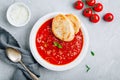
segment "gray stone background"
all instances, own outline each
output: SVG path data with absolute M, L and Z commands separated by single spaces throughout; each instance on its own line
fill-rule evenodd
M 41 80 L 120 80 L 120 35 L 120 0 L 97 0 L 97 2 L 101 2 L 104 6 L 104 8 L 102 12 L 98 13 L 101 17 L 107 12 L 111 12 L 113 13 L 115 18 L 113 22 L 109 23 L 105 22 L 102 18 L 99 23 L 95 24 L 91 23 L 88 19 L 83 16 L 82 15 L 82 11 L 78 11 L 74 9 L 73 10 L 72 4 L 77 0 L 0 0 L 0 26 L 9 31 L 17 40 L 22 47 L 26 49 L 29 49 L 29 38 L 30 32 L 33 26 L 38 19 L 44 15 L 51 12 L 58 12 L 56 11 L 62 12 L 73 13 L 77 15 L 81 20 L 87 29 L 89 34 L 90 39 L 90 43 L 88 53 L 84 59 L 79 65 L 72 69 L 67 71 L 61 72 L 56 72 L 48 70 L 44 68 L 40 68 Z M 6 12 L 8 7 L 15 2 L 19 2 L 17 1 L 24 2 L 30 9 L 32 14 L 31 19 L 28 24 L 20 28 L 17 28 L 9 24 L 6 18 Z M 0 80 L 10 80 L 15 70 L 15 67 L 12 66 L 5 63 L 0 60 Z M 91 68 L 89 72 L 86 72 L 86 68 L 85 66 L 86 64 L 90 66 L 90 68 Z M 90 52 L 92 49 L 95 53 L 95 57 L 91 56 Z

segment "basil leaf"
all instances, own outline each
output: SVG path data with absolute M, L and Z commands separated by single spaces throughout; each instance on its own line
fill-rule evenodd
M 91 51 L 91 55 L 94 56 L 95 55 L 93 51 Z
M 62 48 L 62 45 L 57 42 L 53 42 L 54 46 L 59 47 L 57 48 Z
M 90 68 L 87 64 L 86 66 L 87 70 L 86 71 L 87 73 L 90 69 Z

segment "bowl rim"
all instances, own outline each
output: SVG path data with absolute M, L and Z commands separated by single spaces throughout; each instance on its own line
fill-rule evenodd
M 60 14 L 65 14 L 67 13 L 57 12 L 52 12 L 54 13 L 49 13 L 46 15 L 42 17 L 36 22 L 31 31 L 29 39 L 30 50 L 31 50 L 33 56 L 38 63 L 44 67 L 50 70 L 57 71 L 63 71 L 68 70 L 78 65 L 83 59 L 87 53 L 89 44 L 89 40 L 88 33 L 82 22 L 80 21 L 82 26 L 81 29 L 83 34 L 84 40 L 83 46 L 81 52 L 80 51 L 80 56 L 79 56 L 73 61 L 67 64 L 60 66 L 62 65 L 54 65 L 49 63 L 42 58 L 39 54 L 36 48 L 35 49 L 36 46 L 35 41 L 37 32 L 40 27 L 37 26 L 40 26 L 46 21 L 52 18 L 58 14 L 62 13 Z
M 8 7 L 6 15 L 8 22 L 12 25 L 16 27 L 20 27 L 26 25 L 30 20 L 31 16 L 31 12 L 29 8 L 25 3 L 21 2 L 16 2 L 14 3 Z M 25 23 L 21 24 L 16 24 L 11 20 L 9 15 L 11 10 L 12 10 L 13 6 L 14 7 L 18 5 L 21 5 L 25 7 L 28 12 L 29 15 L 28 18 Z

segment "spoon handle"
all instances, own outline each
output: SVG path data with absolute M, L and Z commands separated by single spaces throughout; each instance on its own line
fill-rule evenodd
M 20 61 L 21 65 L 23 66 L 33 79 L 34 80 L 39 80 L 39 78 L 34 74 L 26 67 L 22 61 Z

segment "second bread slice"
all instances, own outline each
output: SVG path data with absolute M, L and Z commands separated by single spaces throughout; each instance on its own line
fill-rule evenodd
M 81 26 L 80 22 L 78 18 L 78 17 L 73 14 L 66 14 L 66 16 L 72 23 L 72 24 L 76 35 L 78 33 Z

